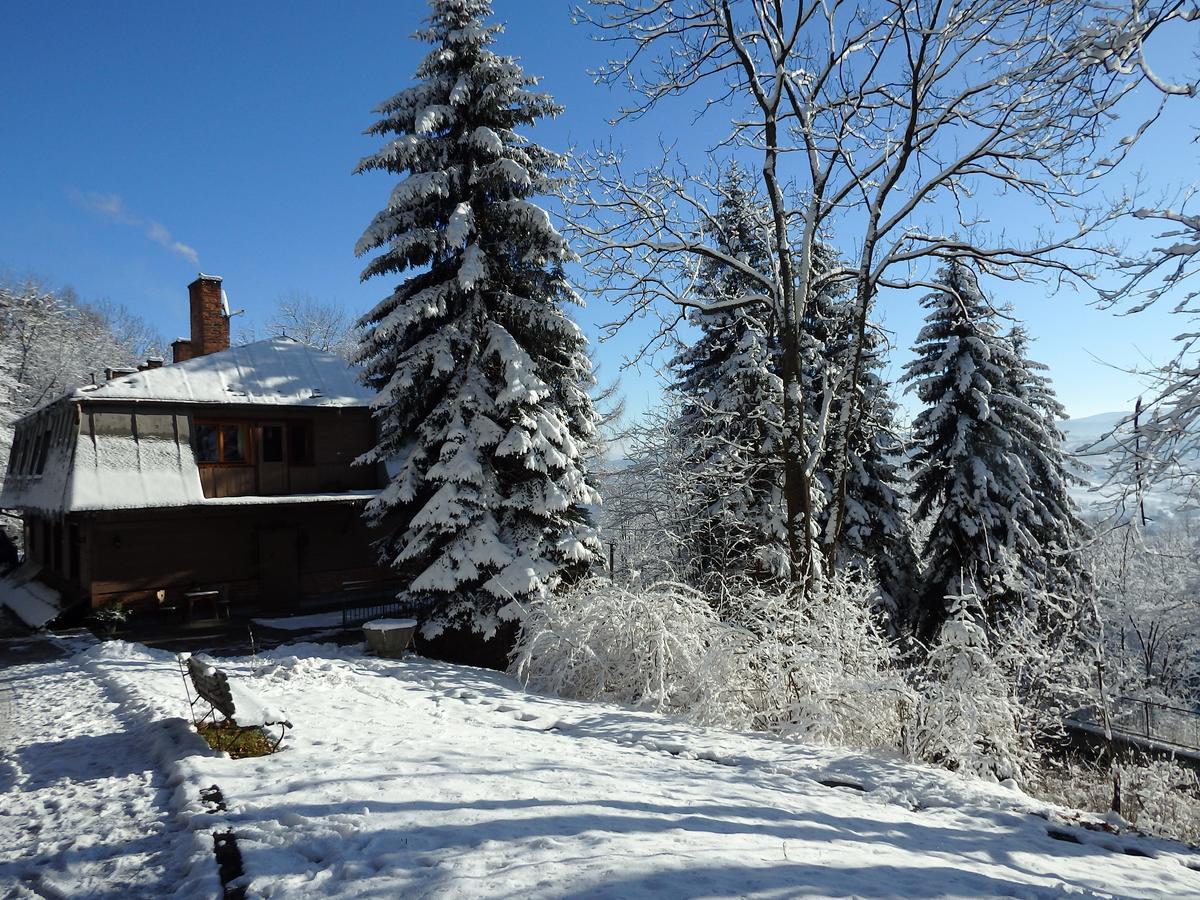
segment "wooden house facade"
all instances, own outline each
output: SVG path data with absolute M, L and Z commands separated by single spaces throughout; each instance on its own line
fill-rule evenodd
M 175 342 L 173 364 L 151 360 L 139 369 L 113 371 L 102 384 L 85 386 L 19 420 L 0 499 L 0 508 L 19 511 L 25 526 L 26 565 L 39 568 L 38 579 L 57 590 L 66 605 L 82 603 L 94 608 L 113 602 L 159 607 L 190 591 L 220 584 L 234 605 L 290 611 L 303 598 L 338 591 L 345 583 L 384 582 L 390 574 L 378 566 L 362 512 L 385 484 L 383 468 L 354 464 L 375 442 L 369 394 L 344 360 L 285 337 L 230 348 L 228 315 L 219 278 L 203 275 L 189 286 L 193 337 Z

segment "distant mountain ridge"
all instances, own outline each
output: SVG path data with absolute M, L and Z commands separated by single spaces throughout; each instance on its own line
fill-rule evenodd
M 1099 413 L 1089 416 L 1058 421 L 1058 426 L 1066 436 L 1065 443 L 1068 450 L 1073 452 L 1083 446 L 1089 446 L 1096 443 L 1115 429 L 1117 425 L 1131 414 L 1129 411 Z M 1104 449 L 1111 449 L 1112 441 L 1106 441 Z
M 1112 514 L 1126 486 L 1122 482 L 1104 486 L 1106 475 L 1119 462 L 1119 451 L 1116 442 L 1109 436 L 1121 422 L 1131 416 L 1131 411 L 1099 413 L 1089 416 L 1059 421 L 1058 426 L 1065 436 L 1063 449 L 1072 454 L 1079 465 L 1075 472 L 1089 483 L 1072 491 L 1075 500 L 1085 512 L 1101 515 Z M 1184 512 L 1184 497 L 1169 487 L 1155 485 L 1147 491 L 1144 500 L 1147 517 L 1152 523 L 1165 524 L 1180 517 L 1191 518 L 1196 515 L 1196 511 Z

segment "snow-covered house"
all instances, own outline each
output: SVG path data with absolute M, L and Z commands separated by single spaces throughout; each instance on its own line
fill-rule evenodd
M 345 583 L 384 580 L 388 573 L 378 568 L 360 512 L 383 484 L 383 472 L 352 463 L 375 442 L 369 394 L 344 360 L 283 336 L 230 348 L 229 317 L 219 277 L 202 275 L 189 286 L 192 336 L 175 342 L 173 364 L 152 359 L 138 369 L 109 371 L 104 382 L 82 387 L 19 420 L 0 499 L 0 508 L 19 511 L 24 523 L 27 565 L 42 567 L 39 579 L 60 591 L 67 602 L 161 604 L 198 587 L 227 584 L 233 604 L 292 606 L 299 598 L 337 590 Z

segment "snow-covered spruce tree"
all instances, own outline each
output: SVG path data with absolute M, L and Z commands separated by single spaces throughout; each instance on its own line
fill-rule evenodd
M 380 151 L 362 160 L 356 171 L 383 170 L 403 177 L 355 247 L 359 255 L 379 251 L 361 277 L 405 275 L 404 280 L 360 321 L 364 333 L 359 354 L 369 384 L 377 390 L 378 442 L 363 463 L 387 461 L 394 472 L 385 491 L 367 506 L 368 521 L 381 529 L 380 555 L 403 576 L 405 598 L 436 605 L 422 632 L 433 639 L 447 627 L 491 638 L 502 624 L 519 619 L 520 604 L 588 571 L 600 550 L 587 506 L 598 501 L 582 461 L 596 421 L 588 391 L 594 381 L 582 332 L 564 313 L 563 304 L 578 302 L 562 271 L 573 253 L 531 197 L 551 191 L 562 158 L 519 135 L 515 129 L 561 112 L 550 96 L 530 90 L 535 83 L 514 60 L 490 49 L 503 27 L 487 23 L 489 0 L 431 0 L 432 14 L 416 37 L 434 46 L 416 71 L 416 83 L 379 106 L 380 119 L 367 133 L 392 137 Z
M 854 421 L 849 424 L 847 472 L 844 520 L 836 552 L 829 550 L 829 556 L 835 560 L 861 560 L 872 568 L 879 585 L 879 609 L 892 627 L 899 626 L 900 610 L 910 604 L 919 568 L 904 492 L 903 449 L 896 421 L 897 406 L 881 376 L 882 357 L 876 355 L 860 375 L 860 408 Z
M 788 554 L 782 490 L 783 454 L 783 398 L 773 338 L 772 311 L 766 303 L 754 303 L 723 310 L 693 313 L 690 321 L 700 329 L 700 337 L 672 360 L 682 405 L 675 429 L 685 448 L 695 479 L 695 493 L 689 498 L 690 542 L 694 548 L 695 576 L 744 576 L 760 582 L 787 575 Z M 710 239 L 721 253 L 756 267 L 769 266 L 770 217 L 746 173 L 734 165 L 722 178 L 718 215 L 709 225 Z M 757 289 L 747 277 L 718 259 L 709 257 L 700 262 L 695 297 L 707 307 L 734 300 Z
M 946 597 L 977 594 L 988 622 L 995 625 L 1005 607 L 1019 604 L 1028 585 L 1023 561 L 1038 558 L 1036 539 L 1027 526 L 1033 517 L 1032 481 L 1016 450 L 1012 429 L 1017 401 L 1005 392 L 1012 365 L 1012 350 L 998 332 L 994 311 L 979 289 L 975 275 L 965 264 L 955 260 L 941 271 L 939 280 L 946 288 L 924 298 L 922 304 L 930 310 L 914 348 L 917 358 L 907 364 L 904 376 L 925 406 L 914 421 L 914 453 L 910 461 L 916 518 L 929 521 L 929 533 L 922 554 L 926 572 L 911 617 L 917 636 L 928 643 L 938 633 L 947 614 Z
M 1045 587 L 1071 596 L 1086 589 L 1088 578 L 1080 550 L 1087 533 L 1087 528 L 1070 493 L 1070 487 L 1087 483 L 1069 469 L 1063 446 L 1065 436 L 1057 423 L 1067 418 L 1066 410 L 1058 400 L 1047 374 L 1047 366 L 1028 358 L 1029 336 L 1023 325 L 1017 324 L 1009 332 L 1007 340 L 1012 352 L 1012 365 L 1008 373 L 1006 389 L 1019 404 L 1017 411 L 1024 428 L 1011 431 L 1016 442 L 1015 451 L 1025 464 L 1032 482 L 1033 516 L 1029 528 L 1040 546 L 1046 563 L 1043 579 Z
M 848 288 L 833 287 L 815 292 L 810 301 L 807 329 L 813 344 L 806 370 L 809 382 L 810 416 L 818 422 L 825 378 L 832 379 L 837 387 L 832 394 L 826 422 L 827 439 L 816 471 L 825 503 L 817 516 L 821 549 L 831 570 L 854 564 L 873 570 L 880 587 L 878 602 L 882 613 L 894 625 L 899 606 L 906 604 L 918 568 L 903 494 L 902 449 L 896 422 L 897 407 L 883 378 L 886 344 L 878 327 L 871 323 L 864 334 L 858 384 L 851 384 L 856 346 L 853 303 Z M 825 270 L 836 262 L 832 252 L 823 247 L 818 269 Z M 844 498 L 838 497 L 842 465 L 848 466 Z M 845 507 L 837 534 L 838 505 L 843 502 Z

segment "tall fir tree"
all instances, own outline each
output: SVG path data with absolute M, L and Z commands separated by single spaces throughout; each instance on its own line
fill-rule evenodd
M 1020 405 L 1019 411 L 1026 428 L 1013 430 L 1018 443 L 1015 450 L 1025 463 L 1032 481 L 1033 518 L 1029 528 L 1043 551 L 1045 565 L 1042 580 L 1046 589 L 1065 594 L 1075 594 L 1088 590 L 1089 581 L 1080 550 L 1088 531 L 1070 491 L 1071 487 L 1088 484 L 1083 478 L 1071 471 L 1064 447 L 1065 436 L 1058 423 L 1067 418 L 1066 410 L 1056 396 L 1045 365 L 1029 358 L 1029 336 L 1023 325 L 1015 324 L 1006 337 L 1012 352 L 1012 366 L 1008 374 L 1007 389 Z
M 771 313 L 766 303 L 752 303 L 714 312 L 696 312 L 690 320 L 700 329 L 700 339 L 680 352 L 672 362 L 682 403 L 675 427 L 686 448 L 695 496 L 688 497 L 695 533 L 694 574 L 703 579 L 714 574 L 744 576 L 762 582 L 787 575 L 788 557 L 782 493 L 782 381 L 777 372 Z M 723 177 L 718 213 L 709 235 L 716 249 L 764 271 L 770 265 L 769 218 L 746 173 L 734 165 Z M 698 273 L 696 299 L 709 305 L 758 293 L 758 285 L 722 261 L 706 257 Z
M 827 565 L 837 569 L 853 562 L 870 568 L 878 579 L 880 612 L 894 623 L 899 606 L 907 602 L 917 564 L 904 497 L 903 449 L 896 421 L 897 406 L 883 377 L 886 344 L 878 327 L 868 322 L 857 388 L 850 387 L 856 344 L 850 288 L 833 286 L 812 293 L 805 329 L 812 343 L 806 370 L 811 418 L 817 420 L 826 378 L 836 386 L 828 413 L 825 447 L 816 469 L 823 502 L 817 518 L 819 543 Z M 819 274 L 829 270 L 837 261 L 832 249 L 822 245 L 815 268 Z M 839 497 L 841 466 L 848 466 L 844 500 Z M 835 546 L 838 502 L 846 504 Z M 853 408 L 849 401 L 857 393 Z
M 975 594 L 992 625 L 1001 619 L 1006 608 L 1022 602 L 1029 588 L 1030 563 L 1041 558 L 1030 524 L 1035 517 L 1032 481 L 1013 431 L 1028 429 L 1028 416 L 1021 414 L 1021 403 L 1009 393 L 1014 360 L 1010 346 L 999 333 L 995 313 L 980 290 L 974 273 L 962 262 L 953 261 L 941 271 L 939 281 L 946 287 L 921 301 L 929 312 L 914 349 L 918 357 L 907 365 L 905 377 L 925 407 L 915 419 L 913 441 L 916 449 L 910 461 L 916 517 L 930 524 L 922 555 L 925 566 L 922 588 L 910 613 L 918 637 L 928 642 L 937 634 L 947 615 L 947 597 Z
M 897 407 L 882 376 L 883 362 L 883 340 L 871 336 L 858 387 L 860 409 L 846 426 L 849 431 L 846 447 L 848 465 L 843 523 L 837 552 L 829 552 L 836 566 L 854 560 L 865 562 L 873 570 L 879 585 L 879 609 L 891 625 L 899 626 L 900 610 L 910 604 L 919 566 L 914 546 L 906 498 L 906 480 L 903 469 L 903 446 L 897 423 Z M 832 524 L 832 514 L 826 514 L 825 521 Z
M 521 603 L 589 570 L 599 549 L 588 507 L 598 499 L 589 482 L 583 454 L 594 433 L 595 415 L 588 393 L 593 381 L 583 333 L 565 314 L 564 305 L 579 302 L 562 271 L 572 251 L 532 197 L 552 192 L 563 158 L 526 139 L 515 130 L 562 110 L 511 57 L 499 56 L 491 49 L 503 26 L 485 23 L 491 12 L 489 0 L 430 0 L 432 14 L 415 37 L 433 46 L 416 71 L 416 82 L 378 107 L 380 117 L 367 133 L 390 137 L 383 149 L 361 161 L 356 171 L 381 170 L 403 176 L 356 246 L 358 255 L 376 253 L 361 277 L 403 275 L 401 283 L 361 320 L 364 333 L 359 354 L 369 384 L 377 390 L 378 442 L 363 463 L 387 462 L 392 473 L 387 489 L 367 506 L 368 521 L 382 529 L 381 554 L 403 577 L 407 598 L 437 604 L 425 634 L 435 636 L 440 626 L 462 628 L 490 637 L 503 622 L 517 619 Z

